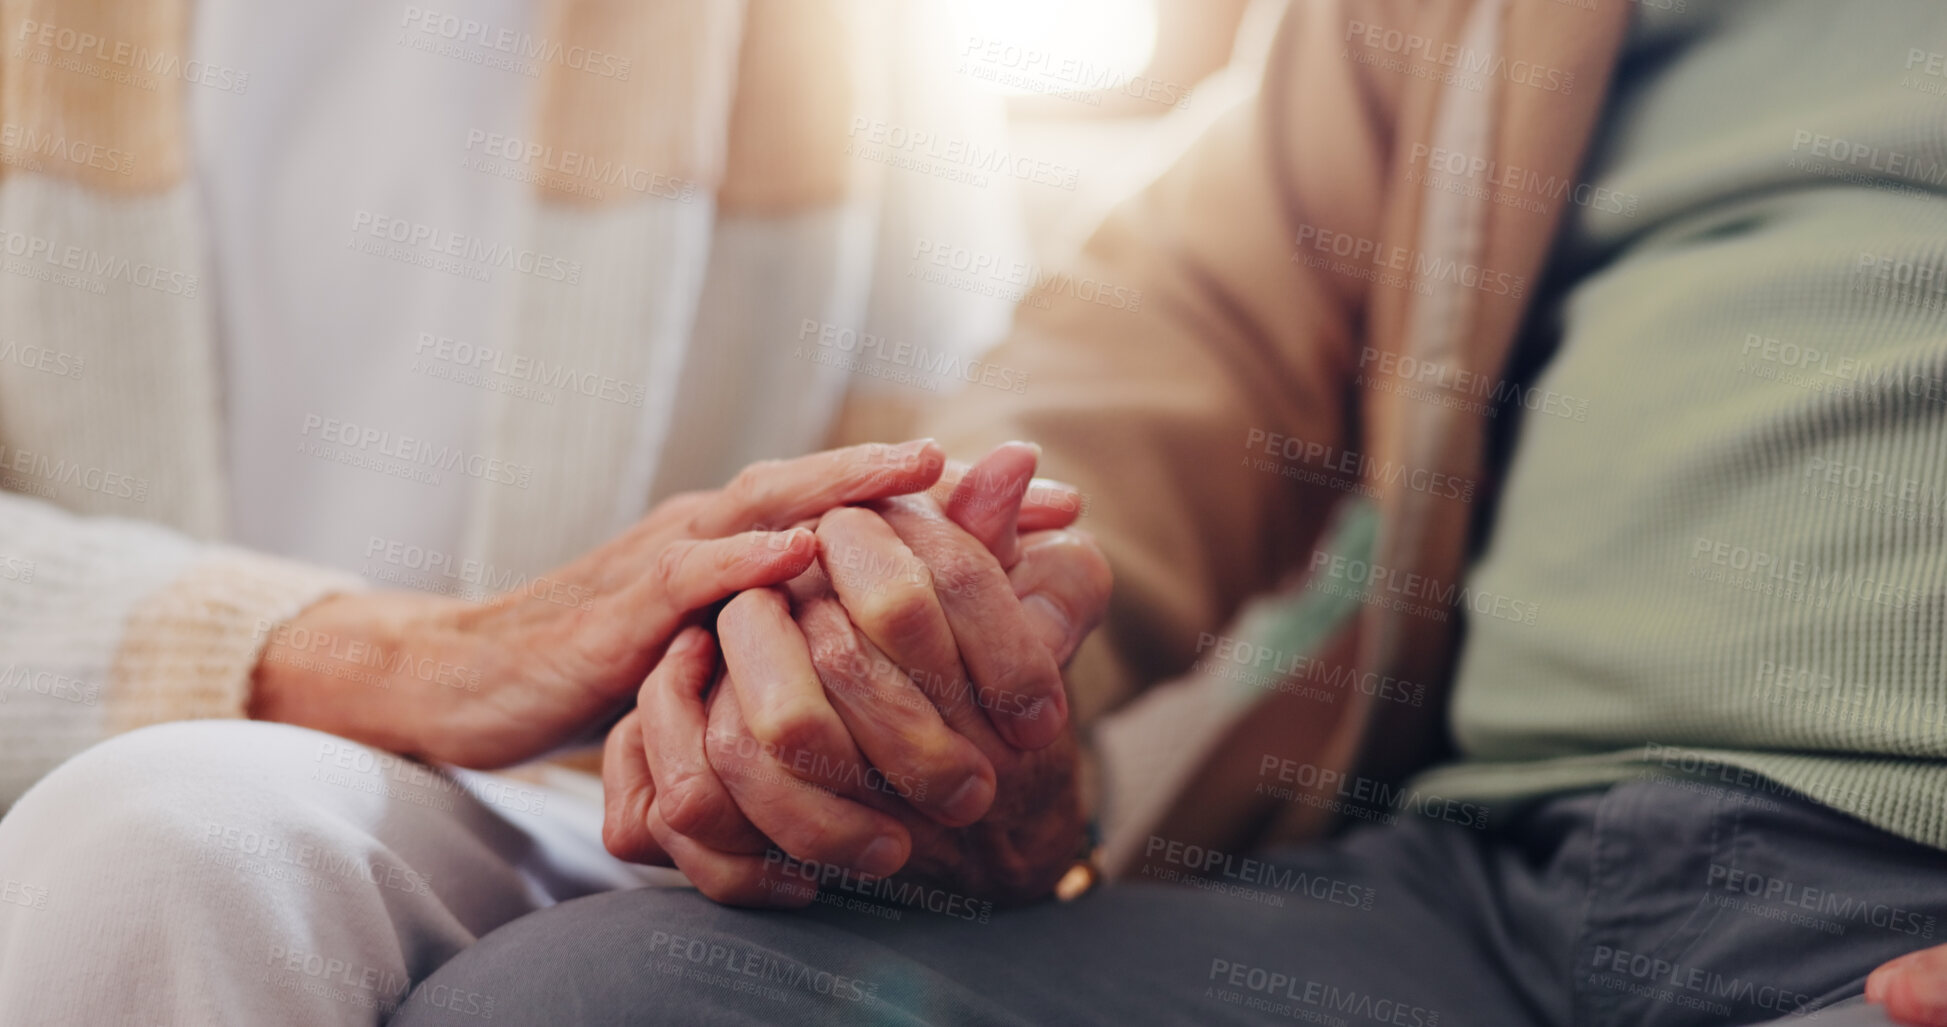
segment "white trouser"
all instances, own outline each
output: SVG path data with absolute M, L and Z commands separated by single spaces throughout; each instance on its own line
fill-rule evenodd
M 105 741 L 68 761 L 33 787 L 0 822 L 0 1017 L 8 1023 L 63 1025 L 132 1024 L 372 1024 L 384 1021 L 414 984 L 480 936 L 522 914 L 581 894 L 681 879 L 613 859 L 600 846 L 600 805 L 587 794 L 490 775 L 436 770 L 332 736 L 290 726 L 242 721 L 197 721 L 148 728 Z M 460 1009 L 482 997 L 442 996 Z

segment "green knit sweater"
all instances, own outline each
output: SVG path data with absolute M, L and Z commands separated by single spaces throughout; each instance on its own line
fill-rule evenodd
M 1644 6 L 1585 175 L 1625 201 L 1571 209 L 1558 259 L 1573 276 L 1559 299 L 1559 344 L 1534 384 L 1586 402 L 1586 420 L 1529 415 L 1517 434 L 1499 510 L 1472 584 L 1537 605 L 1535 623 L 1473 619 L 1461 656 L 1451 721 L 1464 761 L 1423 774 L 1414 790 L 1494 803 L 1649 774 L 1701 774 L 1707 783 L 1799 792 L 1902 836 L 1947 849 L 1947 56 L 1947 7 L 1936 0 L 1690 2 L 1681 14 Z

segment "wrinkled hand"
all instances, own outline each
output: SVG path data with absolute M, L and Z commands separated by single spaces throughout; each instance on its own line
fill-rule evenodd
M 1059 670 L 1104 612 L 1109 582 L 1106 562 L 1085 533 L 1049 529 L 1016 538 L 1016 517 L 1034 469 L 1034 450 L 1017 444 L 997 451 L 937 497 L 900 497 L 863 509 L 834 510 L 818 524 L 821 564 L 782 589 L 746 591 L 718 618 L 728 675 L 704 704 L 716 654 L 705 634 L 687 635 L 644 686 L 637 711 L 612 733 L 603 771 L 611 800 L 605 827 L 611 852 L 642 862 L 674 861 L 711 898 L 742 905 L 801 905 L 816 893 L 805 881 L 831 866 L 882 877 L 897 872 L 983 897 L 1017 901 L 1045 894 L 1076 851 L 1082 833 L 1074 747 Z M 1033 502 L 1021 514 L 1021 525 L 1067 523 Z
M 939 479 L 946 463 L 938 444 L 925 440 L 896 446 L 868 445 L 750 466 L 722 490 L 674 496 L 614 540 L 488 604 L 401 590 L 327 598 L 271 630 L 255 673 L 251 716 L 309 726 L 408 754 L 482 769 L 531 759 L 608 720 L 639 686 L 674 634 L 702 610 L 740 590 L 786 581 L 813 563 L 816 546 L 810 531 L 790 526 L 836 507 L 925 489 Z
M 1868 1002 L 1884 1005 L 1889 1016 L 1898 1023 L 1922 1027 L 1947 1027 L 1947 944 L 1910 953 L 1886 963 L 1870 974 L 1865 985 Z

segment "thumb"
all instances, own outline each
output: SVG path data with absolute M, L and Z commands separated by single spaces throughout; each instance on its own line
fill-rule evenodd
M 1009 442 L 1001 445 L 973 465 L 952 489 L 944 503 L 945 515 L 993 553 L 1003 568 L 1012 567 L 1019 559 L 1018 523 L 1021 503 L 1032 479 L 1040 454 L 1039 446 L 1023 442 Z
M 1009 572 L 1010 581 L 1021 602 L 1029 630 L 1049 650 L 1059 665 L 1066 665 L 1084 640 L 1105 617 L 1112 586 L 1112 568 L 1091 535 L 1078 529 L 1030 533 L 1023 542 L 1020 562 Z
M 1887 1013 L 1895 1022 L 1923 1027 L 1947 1027 L 1947 945 L 1908 954 L 1883 966 L 1869 977 L 1866 988 L 1868 1001 L 1884 1005 Z

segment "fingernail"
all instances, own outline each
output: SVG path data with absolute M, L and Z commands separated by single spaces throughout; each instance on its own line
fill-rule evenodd
M 1869 975 L 1865 983 L 1865 1000 L 1871 1004 L 1882 1004 L 1884 1001 L 1888 977 L 1892 971 L 1881 969 L 1875 971 Z
M 982 776 L 975 775 L 968 778 L 953 794 L 940 809 L 956 825 L 972 824 L 986 813 L 993 799 L 993 790 Z
M 888 877 L 895 873 L 903 866 L 904 858 L 899 841 L 891 836 L 883 836 L 871 842 L 861 855 L 858 869 L 863 873 L 878 877 Z

